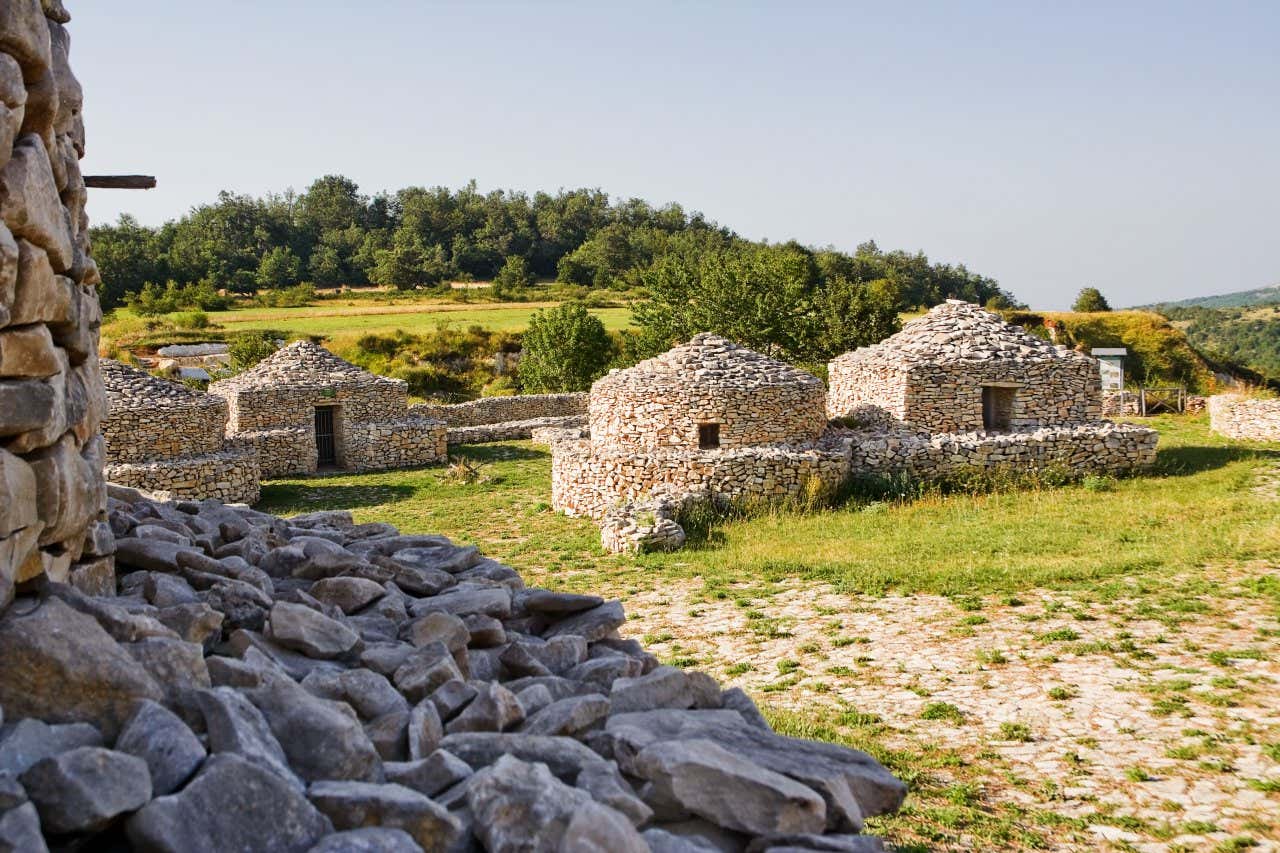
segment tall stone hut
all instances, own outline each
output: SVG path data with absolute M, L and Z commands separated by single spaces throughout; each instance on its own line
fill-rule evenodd
M 823 382 L 812 375 L 712 334 L 699 334 L 685 344 L 625 370 L 614 371 L 592 385 L 588 407 L 589 439 L 560 441 L 553 445 L 552 506 L 569 514 L 601 518 L 616 505 L 660 493 L 674 497 L 703 493 L 726 498 L 776 499 L 797 496 L 816 479 L 824 488 L 836 486 L 844 475 L 845 460 L 840 451 L 819 443 L 827 423 Z
M 856 416 L 864 407 L 873 406 L 908 424 L 933 433 L 982 431 L 1001 432 L 1063 424 L 1097 422 L 1101 415 L 1101 388 L 1096 360 L 1034 336 L 974 304 L 952 299 L 905 325 L 901 331 L 879 343 L 840 356 L 829 364 L 828 414 L 833 418 Z
M 101 313 L 97 294 L 98 270 L 89 253 L 89 222 L 85 212 L 87 193 L 79 164 L 85 148 L 81 87 L 69 67 L 68 13 L 57 0 L 3 0 L 0 4 L 0 611 L 10 602 L 16 584 L 43 574 L 90 591 L 112 589 L 111 534 L 105 522 L 106 497 L 99 423 L 106 405 L 96 359 Z
M 262 477 L 313 473 L 319 469 L 374 470 L 432 464 L 447 458 L 446 427 L 442 422 L 408 411 L 406 382 L 372 374 L 305 340 L 286 346 L 244 373 L 210 384 L 209 393 L 225 399 L 230 407 L 226 435 L 256 449 Z
M 227 502 L 254 503 L 259 498 L 259 472 L 255 450 L 230 444 L 225 437 L 228 414 L 228 401 L 154 376 L 110 359 L 101 360 L 101 372 L 111 410 L 101 426 L 106 445 L 106 475 L 109 482 L 154 492 L 167 492 L 172 498 L 215 499 Z

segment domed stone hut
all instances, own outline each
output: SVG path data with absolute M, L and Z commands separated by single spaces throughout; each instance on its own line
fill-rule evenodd
M 1077 472 L 1119 472 L 1147 466 L 1154 462 L 1157 432 L 1144 427 L 1101 420 L 1100 370 L 1094 358 L 1042 340 L 974 304 L 952 300 L 907 323 L 900 332 L 875 345 L 844 354 L 829 364 L 828 416 L 845 422 L 851 442 L 851 472 L 856 475 L 905 471 L 924 478 L 943 476 L 960 468 L 1015 467 L 1021 469 L 1059 468 Z
M 905 325 L 901 331 L 879 343 L 840 356 L 829 364 L 830 388 L 828 414 L 834 418 L 852 416 L 860 406 L 876 406 L 900 420 L 932 432 L 1007 431 L 1012 429 L 1097 421 L 1101 412 L 1100 374 L 1095 359 L 1037 337 L 974 304 L 951 299 Z
M 227 436 L 256 448 L 263 477 L 313 473 L 322 467 L 352 470 L 375 470 L 432 464 L 447 459 L 446 428 L 442 422 L 408 411 L 406 382 L 372 374 L 305 340 L 287 345 L 246 372 L 211 384 L 208 392 L 226 400 L 229 406 Z
M 101 370 L 110 410 L 101 427 L 106 445 L 105 475 L 110 482 L 152 492 L 167 492 L 172 498 L 213 499 L 235 503 L 254 503 L 259 498 L 259 471 L 255 450 L 230 444 L 224 439 L 229 407 L 223 399 L 151 375 L 114 360 L 101 359 Z
M 625 370 L 613 371 L 592 386 L 588 408 L 589 438 L 553 442 L 552 505 L 565 513 L 601 519 L 617 506 L 656 495 L 678 500 L 689 495 L 706 495 L 722 499 L 782 499 L 801 496 L 809 489 L 834 490 L 847 471 L 847 451 L 842 444 L 821 441 L 826 424 L 824 384 L 812 375 L 712 334 L 699 334 L 685 344 Z

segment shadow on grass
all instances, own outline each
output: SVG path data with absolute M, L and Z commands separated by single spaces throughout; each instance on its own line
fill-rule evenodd
M 1156 463 L 1151 473 L 1164 476 L 1188 476 L 1220 468 L 1238 461 L 1252 460 L 1273 463 L 1280 462 L 1280 451 L 1241 446 L 1217 446 L 1185 445 L 1158 449 Z
M 547 459 L 550 455 L 548 450 L 503 443 L 492 443 L 476 445 L 449 445 L 449 451 L 450 455 L 485 461 Z
M 343 509 L 381 505 L 400 502 L 412 498 L 416 490 L 413 486 L 392 484 L 360 486 L 337 484 L 326 484 L 323 479 L 317 479 L 307 484 L 283 484 L 262 486 L 260 502 L 254 506 L 263 511 L 278 512 L 282 511 L 305 512 L 326 509 Z

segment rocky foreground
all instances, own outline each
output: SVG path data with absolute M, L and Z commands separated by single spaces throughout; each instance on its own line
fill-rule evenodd
M 113 488 L 108 523 L 98 529 L 99 547 L 116 550 L 118 584 L 79 577 L 79 588 L 50 583 L 19 597 L 0 618 L 0 851 L 88 850 L 197 851 L 679 851 L 870 851 L 883 849 L 878 838 L 860 835 L 864 818 L 898 809 L 906 788 L 871 757 L 852 749 L 775 735 L 745 692 L 721 689 L 709 675 L 662 666 L 636 642 L 616 634 L 625 617 L 620 602 L 525 587 L 516 571 L 438 536 L 402 535 L 388 524 L 355 524 L 346 512 L 325 512 L 285 519 L 215 502 L 159 503 Z

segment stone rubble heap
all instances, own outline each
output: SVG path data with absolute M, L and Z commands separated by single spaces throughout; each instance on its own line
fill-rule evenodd
M 43 574 L 65 582 L 74 574 L 88 578 L 110 570 L 95 533 L 105 502 L 99 423 L 106 409 L 96 355 L 101 317 L 95 286 L 101 278 L 89 251 L 89 223 L 84 209 L 87 195 L 79 164 L 85 149 L 81 88 L 69 66 L 68 13 L 57 0 L 3 0 L 0 4 L 0 608 L 9 602 L 15 584 Z
M 1208 397 L 1207 408 L 1210 414 L 1210 426 L 1212 430 L 1228 437 L 1247 440 L 1280 441 L 1280 399 L 1252 397 L 1234 394 L 1225 394 Z
M 646 500 L 624 503 L 608 512 L 601 523 L 601 544 L 607 553 L 641 553 L 678 550 L 685 544 L 686 536 L 684 529 L 676 520 L 680 502 L 666 497 L 654 497 Z M 700 496 L 689 496 L 686 500 L 707 499 Z
M 621 639 L 622 605 L 593 596 L 526 588 L 516 571 L 439 536 L 401 535 L 390 524 L 354 524 L 348 512 L 320 512 L 287 520 L 214 501 L 160 503 L 112 486 L 108 538 L 119 571 L 118 595 L 45 581 L 29 585 L 0 619 L 0 709 L 0 849 L 133 849 L 143 851 L 614 851 L 881 851 L 880 840 L 860 834 L 864 818 L 897 810 L 906 788 L 869 756 L 841 746 L 778 736 L 741 689 L 723 690 L 706 674 L 662 666 L 635 641 Z
M 260 495 L 258 459 L 254 449 L 227 442 L 224 435 L 228 414 L 226 401 L 108 359 L 101 359 L 101 373 L 111 409 L 101 425 L 106 446 L 105 475 L 110 482 L 180 498 L 212 498 L 229 502 L 255 503 Z

